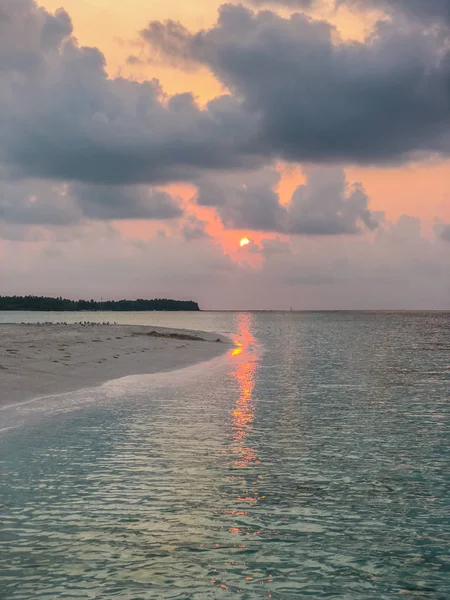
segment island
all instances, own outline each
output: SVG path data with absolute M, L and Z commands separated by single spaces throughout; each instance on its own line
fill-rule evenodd
M 54 311 L 74 311 L 78 312 L 83 311 L 111 311 L 115 312 L 144 311 L 200 311 L 198 303 L 189 300 L 155 299 L 120 300 L 116 301 L 72 300 L 59 297 L 55 298 L 49 297 L 30 296 L 0 296 L 0 311 L 43 311 L 47 312 Z

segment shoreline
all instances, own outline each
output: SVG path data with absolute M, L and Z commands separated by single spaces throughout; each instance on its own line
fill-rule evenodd
M 23 404 L 36 400 L 98 386 L 108 381 L 134 375 L 172 371 L 210 360 L 223 354 L 233 346 L 230 339 L 215 333 L 148 326 L 86 323 L 82 324 L 0 324 L 0 409 Z

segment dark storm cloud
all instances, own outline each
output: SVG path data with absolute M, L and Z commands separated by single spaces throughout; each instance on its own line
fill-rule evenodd
M 403 12 L 404 14 L 431 22 L 434 21 L 440 21 L 450 23 L 450 0 L 337 0 L 337 5 L 345 4 L 363 9 L 372 8 L 378 8 L 393 13 Z
M 141 34 L 147 46 L 179 65 L 206 65 L 231 92 L 199 107 L 190 93 L 166 97 L 157 81 L 139 82 L 107 76 L 104 57 L 97 48 L 80 48 L 72 37 L 71 17 L 62 9 L 52 15 L 29 0 L 0 0 L 0 90 L 0 164 L 14 177 L 116 185 L 201 180 L 205 172 L 256 168 L 280 158 L 296 162 L 332 162 L 383 163 L 404 160 L 421 153 L 450 152 L 450 52 L 443 32 L 394 21 L 380 25 L 366 42 L 340 41 L 335 30 L 327 22 L 311 20 L 299 12 L 286 19 L 268 10 L 256 13 L 241 6 L 223 5 L 217 23 L 211 29 L 191 34 L 182 24 L 152 22 Z M 266 199 L 269 221 L 279 220 L 280 212 L 270 194 Z M 253 218 L 251 205 L 242 215 L 243 223 Z
M 382 217 L 369 209 L 369 199 L 361 184 L 348 185 L 344 171 L 339 168 L 315 168 L 306 170 L 306 183 L 297 188 L 287 206 L 282 205 L 274 188 L 279 179 L 276 172 L 267 170 L 253 177 L 253 181 L 246 183 L 236 177 L 232 179 L 225 177 L 216 181 L 206 180 L 198 184 L 197 203 L 215 207 L 225 227 L 231 229 L 276 232 L 295 235 L 318 236 L 347 235 L 358 234 L 365 230 L 372 231 L 377 228 Z
M 151 24 L 142 34 L 146 42 L 175 61 L 177 57 L 184 62 L 190 60 L 205 65 L 231 90 L 233 97 L 242 99 L 246 113 L 259 116 L 258 132 L 250 145 L 258 152 L 267 156 L 280 156 L 291 161 L 348 161 L 361 163 L 386 162 L 404 159 L 420 152 L 449 152 L 450 108 L 450 53 L 445 39 L 435 30 L 425 30 L 413 24 L 393 21 L 380 24 L 369 40 L 362 42 L 336 40 L 337 31 L 325 21 L 314 21 L 299 13 L 283 18 L 269 11 L 255 13 L 241 6 L 222 5 L 217 23 L 210 29 L 191 34 L 181 26 L 158 24 L 158 37 L 152 37 L 155 26 Z
M 97 48 L 80 48 L 71 36 L 72 28 L 69 16 L 63 9 L 52 15 L 32 2 L 24 0 L 0 0 L 0 8 L 6 16 L 0 23 L 0 161 L 15 178 L 25 177 L 94 183 L 127 184 L 189 180 L 203 170 L 211 168 L 232 168 L 260 163 L 252 149 L 248 149 L 248 140 L 254 136 L 256 119 L 242 110 L 239 102 L 229 96 L 215 99 L 202 109 L 197 106 L 191 94 L 181 94 L 166 98 L 157 81 L 139 83 L 121 78 L 109 79 L 106 73 L 104 56 Z
M 190 180 L 203 170 L 215 168 L 238 168 L 243 165 L 261 164 L 261 160 L 243 154 L 243 141 L 249 134 L 252 120 L 240 115 L 233 101 L 227 97 L 211 102 L 205 110 L 198 109 L 189 93 L 172 97 L 166 105 L 159 100 L 160 90 L 155 83 L 136 84 L 125 80 L 110 81 L 105 79 L 100 86 L 95 86 L 84 96 L 81 82 L 69 82 L 67 89 L 62 90 L 60 81 L 54 90 L 42 93 L 48 97 L 40 103 L 40 98 L 9 126 L 5 126 L 6 134 L 0 146 L 0 153 L 4 155 L 4 163 L 15 177 L 39 177 L 48 179 L 75 180 L 91 183 L 125 184 L 146 183 L 163 183 L 180 180 Z M 77 72 L 78 67 L 69 61 L 64 72 Z M 97 54 L 88 52 L 85 57 L 88 62 L 99 60 Z
M 76 224 L 84 219 L 104 220 L 121 219 L 150 219 L 161 220 L 177 218 L 183 215 L 179 201 L 164 191 L 146 186 L 116 186 L 73 183 L 69 185 L 56 185 L 40 181 L 29 181 L 23 182 L 5 181 L 0 184 L 0 222 L 26 226 L 40 225 L 45 226 L 64 226 Z
M 93 219 L 170 219 L 180 217 L 183 213 L 178 202 L 166 192 L 158 189 L 150 189 L 145 186 L 129 186 L 95 185 L 81 184 L 77 183 L 70 186 L 70 191 L 73 195 L 84 216 Z
M 61 186 L 54 186 L 36 181 L 31 182 L 4 182 L 0 184 L 0 222 L 25 226 L 36 225 L 63 226 L 73 224 L 80 219 L 81 213 L 71 198 L 64 194 Z

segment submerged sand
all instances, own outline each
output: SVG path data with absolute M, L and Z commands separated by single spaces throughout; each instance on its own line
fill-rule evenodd
M 178 369 L 219 356 L 230 348 L 230 341 L 216 334 L 163 328 L 122 325 L 104 325 L 30 324 L 12 325 L 0 324 L 0 407 L 33 399 L 95 386 L 110 380 L 134 374 L 147 374 Z

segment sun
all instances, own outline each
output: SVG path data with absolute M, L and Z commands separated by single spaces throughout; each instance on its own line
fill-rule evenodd
M 240 240 L 240 246 L 241 248 L 246 246 L 251 243 L 249 239 L 245 237 Z

